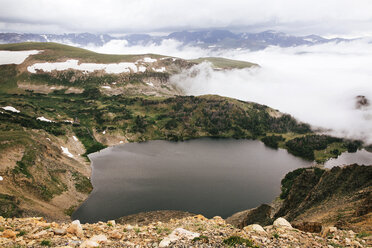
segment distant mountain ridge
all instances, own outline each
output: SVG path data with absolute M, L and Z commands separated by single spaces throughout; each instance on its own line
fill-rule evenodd
M 288 47 L 306 45 L 314 45 L 332 42 L 339 42 L 352 41 L 349 39 L 335 38 L 331 39 L 327 39 L 317 35 L 299 36 L 295 36 L 280 32 L 270 30 L 258 33 L 250 33 L 246 32 L 240 33 L 236 33 L 226 30 L 207 30 L 205 31 L 186 31 L 174 32 L 164 36 L 153 36 L 146 34 L 132 34 L 116 37 L 106 34 L 77 33 L 75 34 L 36 34 L 0 33 L 0 43 L 15 43 L 32 41 L 37 42 L 55 42 L 67 44 L 74 44 L 83 47 L 90 45 L 101 46 L 113 40 L 127 40 L 128 46 L 152 44 L 159 44 L 165 40 L 172 39 L 180 42 L 184 45 L 196 46 L 204 48 L 215 49 L 241 49 L 260 50 L 270 46 Z

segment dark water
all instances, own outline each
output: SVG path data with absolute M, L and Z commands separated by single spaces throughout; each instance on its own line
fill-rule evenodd
M 73 219 L 79 219 L 83 222 L 89 222 L 104 221 L 139 212 L 155 210 L 181 210 L 202 214 L 208 217 L 218 216 L 227 217 L 236 212 L 258 206 L 262 203 L 269 203 L 280 193 L 280 181 L 286 173 L 297 168 L 310 166 L 310 163 L 289 154 L 284 150 L 275 150 L 265 147 L 261 142 L 245 140 L 201 139 L 183 142 L 154 141 L 143 143 L 134 143 L 121 145 L 109 148 L 90 156 L 93 163 L 92 181 L 95 188 L 89 197 L 73 215 Z
M 356 163 L 360 165 L 372 165 L 372 153 L 362 149 L 354 153 L 350 153 L 346 152 L 341 154 L 338 158 L 329 160 L 323 165 L 327 168 L 331 168 L 335 166 L 339 166 L 348 165 Z

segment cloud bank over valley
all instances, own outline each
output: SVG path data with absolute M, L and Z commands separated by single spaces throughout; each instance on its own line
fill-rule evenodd
M 366 39 L 349 42 L 331 43 L 312 46 L 302 46 L 286 48 L 270 47 L 260 51 L 238 50 L 221 50 L 203 49 L 199 47 L 184 46 L 179 42 L 172 40 L 165 40 L 160 45 L 150 44 L 143 46 L 129 46 L 125 40 L 117 40 L 111 41 L 100 47 L 87 47 L 97 52 L 108 53 L 133 54 L 138 53 L 157 53 L 189 59 L 210 56 L 216 56 L 257 63 L 262 67 L 251 69 L 224 71 L 215 71 L 206 63 L 194 67 L 187 71 L 173 77 L 172 81 L 183 89 L 188 94 L 196 95 L 215 94 L 261 103 L 292 115 L 301 121 L 309 123 L 316 127 L 328 129 L 328 133 L 345 137 L 362 139 L 372 144 L 372 106 L 357 107 L 357 96 L 365 96 L 370 102 L 372 98 L 372 71 L 369 67 L 372 63 L 372 44 Z

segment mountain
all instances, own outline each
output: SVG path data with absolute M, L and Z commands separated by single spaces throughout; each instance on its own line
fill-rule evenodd
M 207 30 L 205 31 L 188 31 L 174 32 L 164 36 L 153 36 L 146 34 L 132 34 L 119 37 L 114 37 L 107 34 L 92 34 L 88 33 L 72 34 L 62 34 L 58 35 L 52 34 L 28 34 L 6 33 L 0 33 L 0 43 L 15 43 L 35 41 L 38 42 L 54 42 L 66 44 L 73 44 L 81 47 L 85 47 L 89 45 L 101 46 L 110 41 L 118 39 L 126 40 L 129 46 L 152 44 L 150 43 L 159 44 L 165 40 L 172 39 L 177 41 L 184 45 L 195 46 L 212 49 L 244 49 L 257 50 L 264 49 L 269 46 L 289 47 L 296 46 L 321 44 L 331 42 L 344 42 L 349 40 L 340 38 L 328 39 L 316 35 L 302 36 L 295 36 L 286 34 L 281 32 L 271 31 L 266 31 L 258 33 L 234 33 L 227 30 Z

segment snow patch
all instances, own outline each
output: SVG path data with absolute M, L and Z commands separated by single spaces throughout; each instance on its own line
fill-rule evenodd
M 75 141 L 78 141 L 78 138 L 76 136 L 72 136 Z
M 143 57 L 143 61 L 147 63 L 150 63 L 157 62 L 157 59 L 153 59 L 149 57 L 145 57 L 144 59 Z
M 151 82 L 147 82 L 146 84 L 152 87 L 154 87 L 154 84 Z
M 0 181 L 3 181 L 3 177 L 1 175 L 0 177 Z
M 162 68 L 151 68 L 156 72 L 165 72 L 166 71 L 165 67 L 160 67 Z
M 147 68 L 144 66 L 139 66 L 138 69 L 139 72 L 145 72 Z
M 68 157 L 73 158 L 74 156 L 69 152 L 68 148 L 61 146 L 62 152 L 68 156 Z
M 2 109 L 13 112 L 17 113 L 21 112 L 20 111 L 11 106 L 5 106 L 7 107 L 2 107 Z
M 124 142 L 122 141 L 118 142 L 121 144 Z
M 46 138 L 46 140 L 51 141 L 51 139 L 50 138 Z
M 43 116 L 41 117 L 37 117 L 36 119 L 40 121 L 49 122 L 55 122 L 53 121 L 48 119 Z
M 111 89 L 111 87 L 109 86 L 101 86 L 101 88 L 107 89 Z
M 103 131 L 102 134 L 106 134 L 106 131 Z
M 132 71 L 135 73 L 138 71 L 137 66 L 133 63 L 128 62 L 124 62 L 113 64 L 107 64 L 85 63 L 79 63 L 79 61 L 71 59 L 64 62 L 48 63 L 50 62 L 42 63 L 36 63 L 32 65 L 27 67 L 27 70 L 31 73 L 35 73 L 39 70 L 43 70 L 45 72 L 50 72 L 54 70 L 61 71 L 65 70 L 72 69 L 78 70 L 86 72 L 93 72 L 99 70 L 105 70 L 106 73 L 111 73 L 115 74 L 124 73 L 122 72 L 128 73 Z
M 31 55 L 33 55 L 38 53 L 41 51 L 34 50 L 31 50 L 27 51 L 0 51 L 0 65 L 7 64 L 19 64 L 23 63 L 25 59 Z

